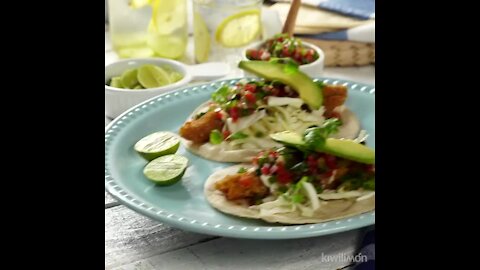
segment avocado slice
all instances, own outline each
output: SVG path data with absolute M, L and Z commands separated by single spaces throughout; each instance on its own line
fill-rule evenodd
M 331 138 L 327 138 L 324 145 L 322 146 L 315 147 L 315 151 L 330 154 L 339 157 L 365 164 L 375 164 L 375 151 L 367 146 L 355 142 L 351 140 L 343 140 Z M 276 141 L 286 145 L 295 147 L 301 150 L 305 149 L 305 142 L 303 138 L 300 134 L 290 131 L 285 131 L 283 132 L 275 133 L 270 135 L 271 138 Z
M 263 78 L 271 81 L 276 80 L 288 85 L 298 92 L 301 99 L 313 109 L 319 109 L 323 103 L 323 93 L 320 87 L 306 74 L 299 70 L 289 70 L 286 64 L 282 64 L 263 61 L 248 61 L 244 60 L 239 62 L 239 68 L 243 69 Z
M 336 156 L 366 164 L 375 164 L 375 151 L 367 146 L 357 143 L 351 140 L 343 140 L 332 138 L 327 138 L 325 144 L 319 151 Z
M 281 143 L 287 146 L 295 147 L 296 148 L 303 149 L 304 144 L 305 146 L 305 141 L 304 141 L 302 136 L 297 133 L 290 131 L 282 131 L 284 132 L 273 133 L 275 134 L 270 134 L 270 136 L 273 140 Z

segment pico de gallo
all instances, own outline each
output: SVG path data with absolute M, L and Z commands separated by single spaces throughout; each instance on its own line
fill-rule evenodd
M 250 81 L 242 80 L 235 85 L 230 87 L 225 85 L 217 89 L 211 96 L 211 101 L 208 106 L 208 109 L 197 114 L 194 118 L 183 125 L 180 130 L 180 135 L 186 139 L 198 144 L 209 142 L 213 144 L 219 144 L 223 141 L 241 139 L 247 136 L 240 131 L 234 132 L 225 124 L 236 125 L 241 125 L 240 120 L 249 121 L 255 120 L 246 117 L 253 118 L 267 107 L 269 97 L 290 98 L 294 98 L 298 99 L 298 93 L 289 86 L 277 81 Z M 324 98 L 323 105 L 325 109 L 324 114 L 324 118 L 342 118 L 334 109 L 339 106 L 343 105 L 347 97 L 347 87 L 339 85 L 329 85 L 318 82 L 323 92 Z M 303 103 L 301 109 L 308 112 L 312 112 L 307 104 Z M 259 133 L 255 135 L 261 137 L 267 135 Z
M 294 204 L 306 204 L 316 209 L 320 200 L 348 199 L 355 198 L 360 199 L 364 196 L 371 196 L 375 189 L 375 164 L 367 164 L 313 150 L 308 147 L 299 148 L 288 145 L 280 148 L 262 151 L 252 160 L 253 166 L 249 170 L 242 168 L 234 175 L 227 176 L 216 184 L 216 188 L 224 193 L 228 200 L 241 200 L 246 201 L 251 205 L 263 203 L 265 198 L 273 196 L 275 198 L 282 196 L 288 202 Z M 323 127 L 316 127 L 306 131 L 306 137 L 311 132 L 318 132 Z M 339 125 L 335 121 L 328 121 L 326 125 Z M 317 144 L 321 142 L 313 142 Z
M 274 58 L 290 58 L 295 61 L 298 65 L 302 65 L 311 63 L 317 60 L 319 57 L 318 53 L 312 48 L 308 48 L 302 45 L 302 41 L 298 38 L 290 37 L 286 34 L 278 34 L 273 37 L 269 39 L 262 44 L 259 49 L 249 49 L 246 53 L 246 57 L 250 60 L 261 60 L 268 61 Z

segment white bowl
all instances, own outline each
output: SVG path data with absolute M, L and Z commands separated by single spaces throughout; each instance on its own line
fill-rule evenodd
M 307 42 L 302 41 L 302 45 L 307 48 L 312 49 L 313 49 L 317 52 L 319 56 L 318 59 L 311 63 L 302 65 L 299 66 L 299 69 L 311 77 L 317 77 L 322 75 L 324 67 L 324 61 L 325 55 L 323 51 L 319 47 Z M 259 49 L 264 42 L 263 40 L 262 42 L 258 42 L 253 44 L 245 49 L 242 53 L 242 56 L 244 60 L 249 60 L 246 55 L 247 50 L 252 49 Z
M 227 64 L 223 63 L 211 63 L 189 66 L 174 60 L 159 58 L 139 58 L 135 59 L 128 59 L 115 62 L 105 66 L 105 115 L 111 118 L 115 118 L 131 107 L 161 94 L 177 90 L 185 86 L 193 80 L 208 80 L 220 78 L 228 74 L 229 68 Z M 124 89 L 108 86 L 107 83 L 112 77 L 119 76 L 126 70 L 139 67 L 146 64 L 150 64 L 159 66 L 168 65 L 180 73 L 184 77 L 179 81 L 162 87 L 145 89 Z

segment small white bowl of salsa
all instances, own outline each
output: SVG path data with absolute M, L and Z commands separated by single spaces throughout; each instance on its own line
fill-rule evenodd
M 244 60 L 257 60 L 268 61 L 274 58 L 289 58 L 296 62 L 299 66 L 299 69 L 311 77 L 317 77 L 322 75 L 324 67 L 324 60 L 325 56 L 323 51 L 319 47 L 307 42 L 305 42 L 297 38 L 290 38 L 283 34 L 279 34 L 264 41 L 253 44 L 244 50 L 242 55 Z

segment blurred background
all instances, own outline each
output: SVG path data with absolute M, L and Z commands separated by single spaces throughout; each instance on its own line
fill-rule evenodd
M 299 10 L 294 30 L 295 36 L 319 46 L 325 52 L 325 67 L 353 67 L 375 65 L 375 0 L 303 0 Z M 289 11 L 291 1 L 266 1 L 261 1 L 262 10 L 263 40 L 280 31 Z M 126 5 L 131 0 L 105 0 L 105 16 L 106 32 L 110 25 L 118 19 L 119 14 L 111 14 L 116 11 L 112 5 L 122 2 Z M 212 2 L 207 0 L 185 0 L 187 11 L 187 29 L 189 38 L 193 36 L 194 30 L 193 2 L 206 3 Z M 181 61 L 188 63 L 195 63 L 192 55 L 188 56 L 188 51 L 194 49 L 193 41 L 186 45 L 186 55 Z M 149 0 L 139 0 L 140 4 L 149 2 Z M 129 18 L 124 14 L 124 21 L 128 22 Z M 151 12 L 146 12 L 147 16 L 151 16 Z

